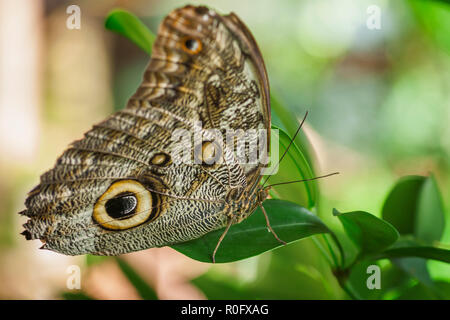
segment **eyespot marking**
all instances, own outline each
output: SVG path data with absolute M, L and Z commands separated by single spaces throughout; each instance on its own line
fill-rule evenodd
M 125 230 L 142 224 L 148 221 L 151 221 L 157 218 L 159 214 L 159 199 L 157 195 L 149 191 L 140 182 L 133 180 L 122 180 L 113 183 L 100 197 L 94 206 L 93 215 L 93 220 L 101 227 L 108 230 Z
M 202 145 L 198 145 L 195 151 L 194 155 L 197 162 L 207 166 L 212 166 L 212 165 L 220 163 L 222 158 L 222 149 L 218 142 L 214 141 L 203 141 Z
M 157 153 L 151 158 L 150 162 L 152 165 L 156 165 L 161 167 L 165 166 L 169 163 L 171 159 L 170 156 L 164 153 Z
M 181 46 L 184 51 L 190 54 L 198 54 L 202 49 L 202 42 L 198 39 L 191 37 L 187 36 L 182 39 Z

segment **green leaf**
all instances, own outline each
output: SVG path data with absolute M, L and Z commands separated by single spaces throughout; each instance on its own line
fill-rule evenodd
M 382 217 L 396 227 L 400 234 L 405 235 L 413 235 L 419 240 L 428 243 L 435 241 L 439 241 L 444 231 L 445 217 L 441 197 L 437 186 L 434 177 L 408 176 L 399 180 L 387 197 L 382 210 Z
M 396 227 L 400 234 L 405 235 L 414 233 L 414 228 L 415 216 L 417 209 L 417 201 L 414 200 L 418 198 L 425 178 L 421 176 L 407 176 L 400 179 L 399 180 L 390 192 L 383 205 L 382 214 L 383 219 L 389 222 Z
M 369 300 L 379 299 L 388 290 L 405 280 L 406 276 L 401 277 L 406 273 L 390 265 L 384 266 L 379 263 L 373 261 L 373 260 L 364 259 L 354 264 L 351 269 L 346 283 L 351 285 L 351 287 L 360 299 Z M 381 289 L 374 290 L 369 288 L 367 284 L 367 279 L 372 273 L 368 272 L 368 266 L 377 265 L 380 269 L 380 277 Z
M 259 207 L 252 215 L 242 222 L 231 227 L 216 254 L 216 262 L 219 263 L 231 262 L 251 257 L 276 248 L 282 246 L 267 229 L 264 216 Z M 267 213 L 272 227 L 279 237 L 283 240 L 288 243 L 296 241 L 312 235 L 331 232 L 321 220 L 306 209 L 294 203 L 286 201 L 273 199 L 265 201 L 263 205 Z M 202 237 L 188 242 L 172 245 L 173 248 L 191 258 L 199 261 L 208 262 L 212 262 L 212 254 L 220 236 L 222 235 L 224 229 L 220 229 L 209 233 Z
M 137 291 L 140 296 L 145 300 L 158 300 L 156 293 L 138 273 L 122 259 L 116 257 L 116 260 L 121 270 L 133 286 Z
M 271 103 L 272 123 L 277 127 L 281 128 L 291 136 L 293 136 L 297 130 L 301 122 L 298 116 L 292 113 L 281 101 L 276 93 L 271 92 Z M 315 152 L 308 138 L 304 132 L 302 132 L 297 135 L 295 141 L 297 145 L 304 155 L 306 159 L 311 166 L 312 171 L 314 172 L 314 165 L 316 158 Z M 295 109 L 298 109 L 297 105 Z M 303 119 L 303 114 L 301 116 Z
M 359 249 L 359 257 L 366 256 L 366 255 L 379 252 L 385 249 L 394 243 L 398 239 L 399 235 L 396 229 L 392 225 L 385 221 L 376 217 L 369 213 L 362 211 L 358 211 L 345 213 L 341 213 L 334 209 L 333 214 L 338 217 L 342 224 L 346 233 Z
M 298 178 L 292 177 L 292 173 L 296 170 L 295 166 L 301 166 L 301 176 L 299 179 L 305 179 L 312 178 L 317 176 L 315 168 L 316 156 L 314 149 L 303 129 L 296 137 L 294 141 L 297 150 L 301 155 L 302 161 L 290 165 L 287 160 L 283 160 L 283 162 L 280 166 L 280 171 L 273 180 L 280 182 L 294 180 Z M 290 140 L 297 130 L 304 115 L 302 113 L 301 118 L 282 103 L 277 94 L 271 90 L 271 111 L 273 128 L 278 128 L 283 130 L 283 134 L 280 134 L 280 145 L 287 146 Z M 283 195 L 283 199 L 293 201 L 309 208 L 317 207 L 319 194 L 319 189 L 317 181 L 310 181 L 307 183 L 295 184 L 277 187 L 278 194 Z M 283 135 L 289 138 L 283 140 Z
M 426 259 L 430 259 L 432 257 L 420 256 L 424 249 L 417 250 L 417 255 L 413 255 L 417 248 L 421 247 L 417 242 L 431 243 L 440 240 L 444 230 L 444 210 L 438 188 L 433 177 L 413 176 L 408 176 L 399 180 L 386 199 L 382 212 L 384 218 L 396 226 L 400 232 L 405 237 L 414 237 L 414 241 L 404 240 L 397 242 L 395 248 L 391 248 L 393 254 L 400 255 L 390 257 L 394 264 L 418 280 L 425 285 L 432 286 L 432 280 L 429 273 Z
M 403 257 L 401 258 L 391 258 L 391 262 L 397 267 L 402 270 L 411 277 L 415 278 L 422 283 L 428 286 L 432 286 L 432 280 L 428 270 L 427 263 L 426 259 L 415 257 Z
M 119 9 L 113 9 L 108 15 L 105 21 L 105 25 L 106 29 L 113 31 L 122 35 L 130 40 L 143 50 L 150 55 L 151 53 L 153 43 L 156 37 L 142 22 L 140 19 L 133 14 L 125 10 Z
M 419 240 L 429 243 L 440 240 L 444 231 L 445 223 L 445 214 L 440 193 L 434 177 L 432 176 L 426 178 L 421 189 L 418 201 L 416 217 L 415 219 L 414 234 Z
M 286 182 L 296 180 L 301 180 L 314 178 L 314 174 L 312 168 L 305 155 L 300 149 L 294 141 L 291 145 L 286 155 L 278 167 L 278 172 L 272 176 L 271 176 L 266 185 L 273 184 L 279 182 Z M 274 188 L 279 198 L 295 202 L 305 207 L 310 208 L 314 207 L 317 200 L 317 182 L 315 180 L 291 184 L 275 186 Z M 281 157 L 291 142 L 291 137 L 282 129 L 273 125 L 271 135 L 272 133 L 274 139 L 278 139 L 279 145 L 279 157 Z M 262 181 L 266 181 L 264 177 Z

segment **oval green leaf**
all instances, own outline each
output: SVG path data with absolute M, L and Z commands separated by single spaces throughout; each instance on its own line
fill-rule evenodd
M 407 176 L 400 179 L 399 180 L 390 192 L 385 201 L 382 211 L 382 218 L 396 227 L 400 234 L 405 235 L 414 233 L 414 217 L 417 210 L 417 199 L 424 181 L 426 177 L 418 176 Z
M 216 263 L 223 263 L 236 261 L 251 257 L 276 248 L 282 246 L 267 229 L 264 215 L 259 207 L 252 215 L 242 222 L 231 227 L 219 248 L 216 255 Z M 272 227 L 279 237 L 286 242 L 290 243 L 316 234 L 327 233 L 330 231 L 323 222 L 316 216 L 303 207 L 291 202 L 271 199 L 264 202 L 264 207 L 267 213 Z M 212 254 L 220 237 L 225 229 L 221 229 L 209 233 L 202 237 L 194 240 L 170 246 L 180 252 L 193 259 L 204 262 L 212 262 Z
M 400 234 L 405 235 L 413 235 L 419 240 L 428 243 L 435 241 L 439 241 L 444 231 L 445 219 L 445 215 L 439 190 L 433 176 L 428 177 L 418 176 L 407 176 L 400 179 L 389 194 L 384 204 L 382 212 L 383 219 L 389 222 L 396 227 Z
M 362 211 L 349 212 L 345 213 L 341 213 L 334 209 L 333 214 L 338 217 L 342 224 L 346 233 L 359 249 L 359 257 L 382 251 L 394 243 L 395 243 L 399 236 L 398 231 L 389 223 L 369 213 Z
M 440 193 L 434 177 L 432 176 L 426 178 L 421 189 L 418 201 L 414 229 L 414 234 L 416 238 L 427 243 L 431 243 L 435 241 L 440 241 L 444 231 L 445 225 L 445 213 Z

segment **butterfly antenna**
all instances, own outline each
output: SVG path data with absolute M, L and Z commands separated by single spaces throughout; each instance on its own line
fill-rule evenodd
M 288 184 L 302 182 L 310 181 L 319 179 L 335 175 L 339 174 L 339 172 L 332 172 L 334 173 L 327 174 L 325 175 L 312 178 L 291 181 L 278 183 L 272 184 L 264 187 L 264 189 L 267 189 L 274 186 Z
M 294 141 L 296 137 L 300 131 L 308 115 L 308 111 L 307 110 L 303 119 L 295 133 L 283 154 L 278 162 L 272 171 L 265 180 L 263 184 L 263 188 L 265 184 L 269 180 L 272 175 L 272 174 L 278 167 L 283 159 L 286 155 L 289 149 Z

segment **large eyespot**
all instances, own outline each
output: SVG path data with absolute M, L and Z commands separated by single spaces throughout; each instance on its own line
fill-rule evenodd
M 202 42 L 199 40 L 195 38 L 187 36 L 188 37 L 184 37 L 181 41 L 181 46 L 183 50 L 190 54 L 195 54 L 199 53 L 202 49 Z
M 220 163 L 222 156 L 222 149 L 220 145 L 215 141 L 205 141 L 195 149 L 195 153 L 194 155 L 197 163 L 200 163 L 206 165 L 212 165 Z
M 97 201 L 94 206 L 93 215 L 93 219 L 103 228 L 111 230 L 123 230 L 135 227 L 145 222 L 153 220 L 159 215 L 159 200 L 158 196 L 150 192 L 140 183 L 134 180 L 122 180 L 114 183 L 109 187 Z

